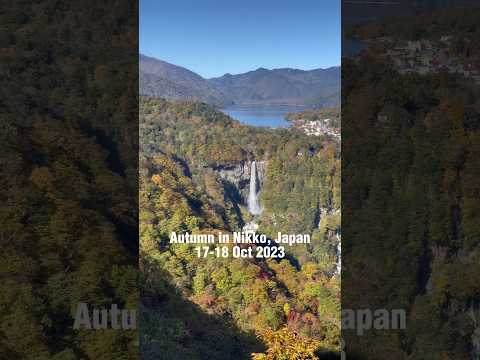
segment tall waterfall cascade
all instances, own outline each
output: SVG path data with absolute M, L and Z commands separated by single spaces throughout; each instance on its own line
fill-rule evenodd
M 341 274 L 341 238 L 337 233 L 336 237 L 338 241 L 336 249 L 336 274 L 339 275 Z
M 250 174 L 250 181 L 248 201 L 248 208 L 249 212 L 253 215 L 260 215 L 262 211 L 262 209 L 259 204 L 258 202 L 257 185 L 257 179 L 256 162 L 252 161 L 251 165 Z

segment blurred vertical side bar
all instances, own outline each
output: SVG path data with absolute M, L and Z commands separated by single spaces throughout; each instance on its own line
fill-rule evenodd
M 119 316 L 116 323 L 103 317 L 102 309 L 109 310 L 114 304 L 119 309 L 137 310 L 138 302 L 137 280 L 138 258 L 138 2 L 125 0 L 110 1 L 4 0 L 0 9 L 0 145 L 0 243 L 2 257 L 0 263 L 0 359 L 137 359 L 137 329 L 126 329 Z M 82 303 L 87 309 L 77 329 L 73 327 Z
M 480 181 L 480 10 L 475 1 L 354 1 L 344 0 L 342 12 L 342 216 L 343 230 L 342 253 L 342 330 L 346 359 L 480 359 Z

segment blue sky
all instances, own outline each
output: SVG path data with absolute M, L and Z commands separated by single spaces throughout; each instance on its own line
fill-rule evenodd
M 303 69 L 323 68 L 340 64 L 340 0 L 140 0 L 140 52 L 189 69 L 207 78 L 218 76 L 228 73 L 237 74 L 263 67 L 270 69 L 288 67 Z

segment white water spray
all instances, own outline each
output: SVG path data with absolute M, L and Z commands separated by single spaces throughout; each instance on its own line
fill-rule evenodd
M 257 181 L 256 162 L 252 161 L 251 165 L 250 180 L 250 184 L 248 202 L 248 208 L 249 212 L 253 215 L 257 215 L 261 214 L 262 210 L 258 202 L 257 193 Z
M 340 275 L 341 273 L 341 238 L 337 233 L 336 235 L 337 241 L 338 241 L 336 249 L 336 257 L 337 255 L 336 262 L 336 274 Z

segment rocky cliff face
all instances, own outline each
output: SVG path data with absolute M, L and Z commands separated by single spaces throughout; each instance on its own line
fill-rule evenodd
M 223 181 L 226 191 L 232 193 L 232 197 L 237 199 L 241 204 L 245 205 L 247 202 L 249 191 L 250 177 L 251 161 L 246 161 L 240 163 L 214 168 L 214 170 Z M 260 190 L 261 191 L 266 172 L 267 165 L 267 161 L 260 161 L 256 160 L 256 164 L 257 174 Z
M 468 312 L 469 317 L 473 325 L 473 329 L 471 337 L 472 346 L 471 355 L 472 360 L 480 360 L 480 303 L 474 304 L 472 303 Z
M 470 338 L 471 349 L 470 360 L 480 360 L 480 302 L 478 298 L 473 297 L 461 301 L 457 299 L 452 299 L 451 302 L 445 310 L 448 316 L 463 319 L 461 331 L 466 337 Z M 438 290 L 438 278 L 445 275 L 445 267 L 449 264 L 455 263 L 460 264 L 465 267 L 469 267 L 473 265 L 476 260 L 476 251 L 471 251 L 461 250 L 457 253 L 453 255 L 449 254 L 449 248 L 435 245 L 430 247 L 431 256 L 429 277 L 426 286 L 426 296 L 433 298 Z

